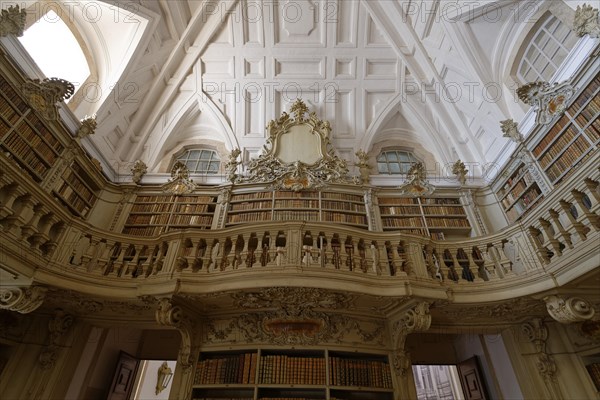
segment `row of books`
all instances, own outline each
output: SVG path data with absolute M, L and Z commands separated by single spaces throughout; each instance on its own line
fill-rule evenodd
M 16 90 L 14 90 L 10 84 L 2 77 L 0 77 L 0 91 L 6 99 L 12 103 L 21 113 L 24 113 L 29 107 L 23 100 Z
M 600 393 L 600 363 L 593 363 L 588 365 L 587 364 L 586 368 L 598 392 L 599 391 Z
M 63 175 L 63 180 L 67 183 L 76 191 L 78 195 L 84 199 L 89 203 L 93 202 L 95 195 L 93 191 L 91 191 L 89 187 L 77 176 L 73 173 L 67 169 Z
M 201 215 L 173 215 L 169 223 L 170 226 L 177 225 L 198 225 L 211 226 L 213 219 L 212 214 L 211 216 Z
M 600 86 L 600 77 L 596 77 L 585 89 L 573 103 L 568 110 L 569 113 L 576 113 L 580 108 L 584 106 L 587 101 L 591 98 L 593 98 L 597 91 Z
M 541 193 L 538 187 L 534 185 L 534 186 L 512 205 L 512 208 L 515 208 L 520 215 L 532 204 L 540 197 Z
M 72 188 L 68 184 L 64 183 L 56 192 L 59 196 L 64 201 L 74 209 L 82 216 L 86 216 L 90 209 L 92 205 L 86 202 L 74 192 Z
M 463 227 L 470 228 L 469 220 L 465 218 L 437 218 L 427 217 L 426 220 L 428 226 L 431 227 L 442 228 L 446 227 L 450 228 L 459 228 Z
M 424 222 L 422 217 L 395 217 L 393 218 L 382 218 L 383 227 L 424 227 Z
M 272 209 L 272 200 L 267 200 L 265 201 L 248 202 L 234 203 L 230 203 L 229 210 L 232 211 L 246 211 L 260 209 Z
M 463 206 L 423 206 L 423 210 L 426 215 L 466 215 Z
M 587 152 L 590 148 L 589 142 L 581 136 L 567 148 L 566 147 L 565 151 L 551 164 L 554 165 L 562 161 L 561 167 L 566 168 L 570 167 L 581 155 Z M 546 165 L 543 166 L 546 167 Z
M 421 198 L 420 200 L 423 205 L 461 205 L 460 199 L 458 198 Z
M 593 152 L 588 152 L 584 155 L 579 157 L 580 158 L 572 159 L 573 155 L 565 156 L 565 159 L 562 157 L 558 160 L 551 166 L 545 171 L 550 180 L 554 183 L 560 178 L 561 180 L 565 177 L 564 173 L 568 170 L 567 174 L 573 173 L 573 167 L 588 158 Z
M 201 204 L 203 203 L 195 204 L 181 204 L 177 203 L 173 205 L 173 212 L 179 214 L 199 214 L 203 213 L 214 212 L 214 208 L 213 204 Z
M 1 102 L 0 103 L 0 116 L 5 120 L 11 124 L 11 126 L 17 122 L 20 117 L 20 115 L 16 109 L 2 97 L 0 97 Z
M 253 384 L 255 381 L 257 361 L 257 353 L 246 353 L 242 354 L 232 355 L 220 358 L 205 359 L 198 362 L 194 379 L 194 384 L 226 384 L 230 383 L 243 384 Z
M 158 203 L 175 204 L 204 204 L 215 203 L 215 198 L 205 195 L 189 196 L 157 195 L 138 195 L 136 199 L 135 204 L 154 204 Z
M 272 221 L 272 211 L 264 211 L 262 212 L 230 214 L 227 215 L 227 222 L 230 223 L 259 222 L 260 221 Z
M 319 192 L 315 191 L 304 191 L 300 192 L 290 191 L 276 191 L 274 192 L 274 196 L 277 200 L 277 198 L 297 198 L 295 199 L 304 198 L 312 198 L 314 199 L 319 198 Z
M 316 385 L 325 385 L 325 359 L 314 357 L 299 357 L 283 355 L 266 355 L 261 357 L 261 365 L 260 370 L 259 383 L 264 384 L 293 384 Z
M 569 147 L 571 142 L 577 137 L 581 140 L 582 136 L 578 134 L 580 133 L 574 131 L 575 128 L 566 131 L 553 145 L 548 148 L 538 160 L 542 169 L 548 166 L 556 156 L 557 156 L 564 150 Z
M 343 193 L 331 192 L 322 192 L 322 199 L 329 199 L 345 201 L 349 201 L 354 202 L 361 203 L 365 202 L 363 196 L 359 195 Z
M 273 192 L 254 192 L 256 193 L 236 194 L 232 195 L 231 200 L 231 202 L 262 199 L 272 199 L 273 197 Z
M 311 200 L 289 199 L 277 199 L 274 204 L 275 209 L 280 208 L 306 208 L 319 209 L 319 200 Z
M 335 201 L 331 201 L 321 200 L 321 207 L 324 209 L 340 210 L 347 211 L 360 212 L 365 213 L 366 209 L 364 203 L 340 202 Z
M 548 132 L 536 146 L 533 150 L 532 153 L 536 158 L 540 156 L 549 145 L 564 131 L 565 125 L 569 125 L 568 128 L 574 128 L 570 123 L 569 116 L 565 114 Z
M 153 225 L 167 225 L 169 221 L 170 214 L 167 213 L 163 214 L 129 214 L 128 218 L 125 225 L 144 225 L 148 224 Z
M 397 215 L 402 216 L 417 215 L 421 215 L 421 208 L 418 206 L 380 206 L 380 211 L 382 215 Z
M 416 198 L 403 198 L 383 197 L 379 197 L 378 200 L 379 205 L 418 205 L 418 199 Z
M 136 203 L 132 206 L 131 213 L 171 213 L 172 204 L 170 203 Z
M 330 357 L 329 362 L 329 384 L 335 386 L 354 386 L 365 387 L 392 388 L 392 383 L 389 364 L 383 361 L 367 360 L 356 360 L 337 357 Z
M 329 222 L 338 222 L 354 224 L 359 225 L 368 225 L 367 219 L 365 215 L 358 215 L 338 213 L 333 212 L 323 211 L 322 214 L 322 220 Z
M 442 232 L 431 232 L 430 235 L 431 239 L 436 240 L 445 240 L 445 234 Z
M 584 132 L 591 141 L 596 144 L 600 138 L 600 115 L 598 115 L 596 119 L 584 130 Z

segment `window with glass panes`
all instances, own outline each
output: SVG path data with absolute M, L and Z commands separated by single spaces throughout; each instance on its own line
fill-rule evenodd
M 577 36 L 567 25 L 562 23 L 558 18 L 549 13 L 541 20 L 541 25 L 529 43 L 520 62 L 517 72 L 517 76 L 522 84 L 541 80 L 542 81 L 549 82 L 578 40 Z
M 380 174 L 406 174 L 412 165 L 418 161 L 414 156 L 412 152 L 404 150 L 386 150 L 381 152 L 377 158 L 378 170 Z
M 192 150 L 187 150 L 176 158 L 176 159 L 186 165 L 190 173 L 207 174 L 216 174 L 219 172 L 220 160 L 216 151 L 207 149 L 196 149 Z

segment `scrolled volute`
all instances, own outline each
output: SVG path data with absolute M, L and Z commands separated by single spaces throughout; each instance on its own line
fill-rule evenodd
M 567 298 L 553 295 L 544 298 L 548 312 L 552 318 L 561 323 L 566 324 L 577 322 L 581 322 L 586 320 L 590 320 L 594 315 L 595 311 L 591 304 L 584 299 L 576 297 Z
M 47 290 L 47 288 L 40 286 L 33 286 L 28 288 L 14 287 L 0 287 L 0 309 L 6 309 L 24 314 L 29 313 L 37 309 L 44 301 Z

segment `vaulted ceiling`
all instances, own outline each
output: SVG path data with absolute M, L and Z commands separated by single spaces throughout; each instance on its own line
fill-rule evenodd
M 109 97 L 98 110 L 98 129 L 91 142 L 112 168 L 123 170 L 137 159 L 142 159 L 152 172 L 165 172 L 165 161 L 182 146 L 207 144 L 231 150 L 240 147 L 246 160 L 257 154 L 265 143 L 265 126 L 300 96 L 322 119 L 329 120 L 332 126 L 332 143 L 342 157 L 352 161 L 358 149 L 369 151 L 382 144 L 410 147 L 441 164 L 462 160 L 472 164 L 473 171 L 480 175 L 482 165 L 496 161 L 511 143 L 502 136 L 499 121 L 510 118 L 519 121 L 527 109 L 514 98 L 515 85 L 510 73 L 518 49 L 537 18 L 551 7 L 559 1 L 488 0 L 479 2 L 426 0 L 301 0 L 255 1 L 246 0 L 196 1 L 141 0 L 125 9 L 150 21 L 138 47 L 119 82 L 120 91 Z

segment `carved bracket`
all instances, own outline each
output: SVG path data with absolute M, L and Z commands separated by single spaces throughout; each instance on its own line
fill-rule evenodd
M 557 83 L 552 85 L 546 82 L 538 81 L 536 82 L 527 84 L 518 88 L 517 91 L 518 96 L 524 103 L 532 106 L 537 113 L 536 118 L 536 123 L 545 125 L 550 123 L 555 116 L 563 114 L 565 110 L 569 99 L 573 96 L 575 91 L 573 87 L 569 82 Z
M 566 324 L 588 320 L 589 320 L 594 316 L 595 311 L 589 302 L 581 298 L 574 297 L 568 298 L 556 296 L 549 296 L 544 298 L 548 312 L 552 318 L 561 323 Z
M 24 314 L 29 313 L 37 309 L 44 301 L 47 290 L 47 288 L 39 286 L 33 286 L 28 288 L 12 287 L 0 287 L 0 309 L 6 309 Z
M 58 357 L 58 352 L 60 348 L 60 343 L 61 339 L 70 329 L 74 321 L 73 315 L 68 314 L 61 309 L 57 309 L 55 314 L 48 324 L 49 334 L 49 341 L 48 345 L 44 347 L 38 358 L 38 360 L 41 365 L 42 369 L 48 369 L 53 368 Z
M 193 322 L 180 306 L 174 305 L 171 299 L 167 298 L 159 299 L 158 308 L 155 313 L 155 317 L 157 322 L 162 325 L 174 327 L 180 332 L 182 340 L 179 355 L 179 363 L 185 371 L 195 364 L 194 354 L 194 335 L 196 334 Z

